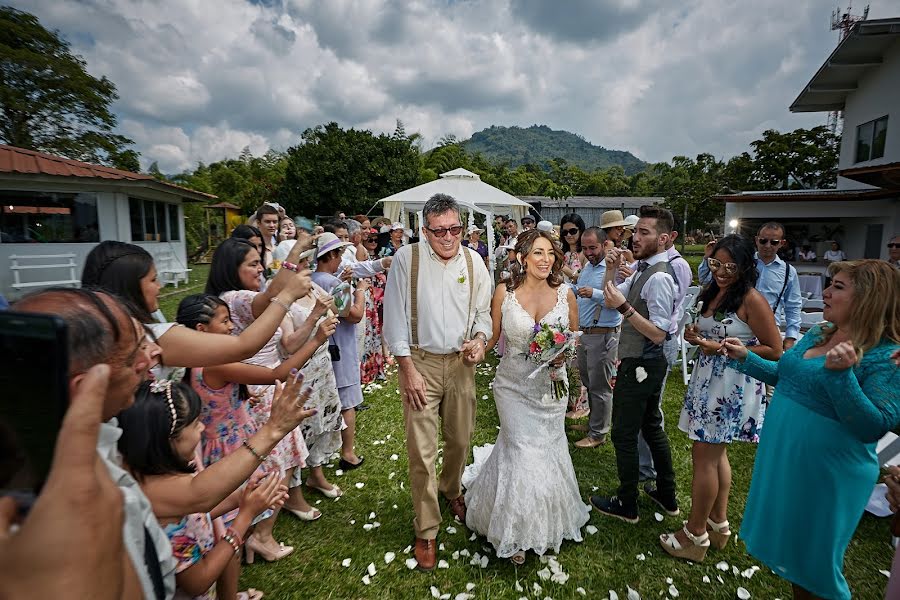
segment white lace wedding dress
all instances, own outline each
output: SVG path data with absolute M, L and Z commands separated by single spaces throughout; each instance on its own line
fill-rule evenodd
M 462 480 L 467 508 L 466 526 L 485 537 L 494 546 L 497 557 L 507 558 L 521 550 L 531 550 L 538 554 L 558 552 L 563 539 L 582 541 L 581 528 L 588 521 L 590 508 L 582 501 L 570 456 L 565 431 L 566 400 L 552 398 L 548 371 L 544 369 L 533 379 L 526 378 L 538 366 L 526 358 L 535 323 L 530 314 L 523 309 L 512 292 L 508 292 L 502 304 L 502 328 L 506 336 L 506 352 L 497 369 L 493 390 L 500 421 L 500 430 L 495 444 L 474 448 L 474 463 L 466 467 Z M 568 308 L 565 285 L 557 290 L 557 303 L 540 322 L 568 327 Z

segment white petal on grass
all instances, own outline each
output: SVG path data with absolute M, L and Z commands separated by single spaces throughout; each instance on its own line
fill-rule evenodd
M 376 513 L 374 512 L 370 512 L 368 519 L 375 519 L 376 517 Z
M 410 570 L 414 569 L 416 568 L 418 564 L 416 559 L 414 558 L 409 558 L 405 560 L 406 567 Z
M 413 546 L 409 545 L 403 550 L 403 553 L 410 553 L 412 549 L 412 547 Z
M 366 531 L 369 531 L 373 529 L 373 525 L 371 523 L 367 523 L 363 525 L 363 529 Z
M 536 595 L 541 593 L 542 589 L 540 585 L 536 582 L 534 582 L 533 585 L 533 593 Z
M 438 547 L 438 550 L 441 551 L 445 551 L 445 545 L 442 543 L 440 543 Z
M 666 584 L 670 584 L 669 585 L 673 584 L 673 579 L 670 577 L 665 578 Z
M 397 508 L 398 510 L 398 506 L 395 503 L 393 506 L 392 504 L 392 508 L 396 510 Z
M 740 571 L 737 566 L 733 565 L 732 566 L 732 571 L 734 576 L 738 576 L 740 575 Z
M 480 562 L 480 567 L 483 569 L 487 567 L 488 565 L 489 558 L 486 556 L 482 556 Z
M 451 596 L 451 593 L 446 593 L 441 595 L 439 600 L 450 600 Z
M 469 550 L 464 548 L 465 549 L 460 550 L 459 552 L 460 556 L 467 556 L 465 557 L 471 556 L 471 554 Z
M 549 569 L 545 567 L 537 572 L 536 574 L 540 579 L 545 581 L 550 579 L 552 575 Z
M 452 557 L 454 560 L 458 560 L 460 556 L 460 551 L 455 551 L 452 553 Z
M 716 564 L 716 568 L 720 570 L 721 571 L 728 571 L 729 567 L 728 563 L 724 561 L 722 561 Z
M 395 474 L 395 472 L 391 472 L 390 474 L 389 472 L 388 479 L 390 480 L 394 478 Z
M 350 566 L 352 561 L 352 559 L 351 558 L 347 558 L 342 560 L 341 565 L 346 568 Z
M 450 534 L 454 534 L 457 532 L 456 528 L 452 526 L 448 526 L 446 529 L 447 533 Z
M 468 582 L 465 587 L 467 592 L 470 592 L 475 589 L 476 585 L 474 583 Z
M 455 596 L 455 600 L 469 600 L 474 597 L 474 595 L 466 593 L 460 593 Z
M 560 585 L 566 584 L 569 578 L 569 575 L 565 573 L 560 571 L 561 572 L 554 573 L 551 577 L 551 581 Z
M 431 596 L 436 599 L 440 599 L 440 592 L 437 587 L 431 585 L 430 590 Z
M 646 560 L 646 556 L 642 553 L 636 556 L 636 559 L 640 561 L 644 561 Z
M 362 482 L 358 482 L 354 485 L 357 489 L 361 489 L 363 488 L 365 484 Z
M 635 590 L 627 586 L 627 596 L 628 600 L 641 600 L 639 593 Z
M 393 454 L 389 457 L 391 461 L 397 461 L 399 458 L 400 457 L 396 454 Z
M 721 575 L 717 575 L 717 579 L 720 584 L 724 584 L 724 580 L 722 579 Z
M 356 521 L 355 519 L 352 519 L 348 522 L 352 525 L 355 525 Z
M 514 586 L 515 590 L 515 591 L 520 592 L 520 593 L 524 591 L 524 589 L 523 587 L 517 579 Z
M 710 584 L 711 582 L 710 578 L 708 576 L 704 575 L 702 579 L 702 582 L 706 584 Z
M 879 570 L 879 574 L 880 573 L 886 577 L 890 577 L 891 574 L 890 571 L 884 570 Z
M 619 600 L 618 595 L 614 590 L 609 590 L 609 593 L 608 600 Z
M 740 600 L 748 600 L 752 597 L 749 591 L 742 587 L 737 588 L 737 595 Z
M 662 522 L 664 519 L 663 515 L 657 512 L 655 512 L 654 515 L 655 520 L 658 522 Z
M 586 596 L 586 590 L 582 587 L 577 587 L 575 591 L 579 594 L 583 596 Z
M 371 581 L 370 576 L 367 574 L 362 577 L 362 582 L 366 585 L 370 585 Z
M 488 395 L 483 395 L 482 398 L 482 400 L 486 400 L 488 399 Z
M 375 522 L 372 523 L 373 527 L 374 528 L 378 528 L 381 526 L 380 522 L 375 521 Z
M 756 571 L 752 568 L 748 568 L 741 572 L 741 574 L 744 578 L 748 579 L 752 578 Z
M 404 490 L 404 485 L 403 481 L 401 481 L 399 486 L 401 490 Z
M 597 533 L 598 531 L 597 527 L 592 525 L 588 525 L 584 528 L 588 534 L 593 535 Z
M 449 564 L 446 560 L 442 559 L 438 561 L 437 566 L 438 569 L 449 569 Z
M 473 532 L 469 539 L 469 541 L 475 541 L 477 538 L 477 534 Z
M 635 369 L 635 376 L 638 383 L 642 383 L 643 381 L 647 379 L 647 371 L 642 367 L 640 366 Z
M 315 504 L 318 505 L 322 504 L 321 503 L 321 500 L 317 500 Z
M 341 476 L 344 474 L 343 470 L 339 469 L 335 471 L 335 475 L 337 476 Z
M 396 558 L 396 554 L 393 552 L 386 552 L 384 556 L 384 560 L 385 564 L 389 564 Z
M 673 598 L 675 598 L 679 596 L 679 592 L 677 588 L 673 585 L 669 585 L 668 591 L 669 595 Z

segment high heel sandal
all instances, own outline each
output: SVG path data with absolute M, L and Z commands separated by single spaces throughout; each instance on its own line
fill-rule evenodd
M 726 546 L 731 536 L 731 533 L 728 520 L 726 520 L 720 523 L 717 523 L 708 518 L 707 521 L 707 533 L 708 531 L 711 546 L 720 550 Z
M 692 534 L 687 528 L 686 523 L 683 530 L 691 544 L 683 547 L 674 533 L 661 535 L 659 539 L 664 550 L 673 557 L 680 558 L 695 562 L 703 562 L 710 545 L 709 534 L 706 532 L 699 536 Z
M 523 565 L 526 559 L 526 555 L 525 551 L 521 550 L 511 556 L 509 559 L 514 565 L 519 566 Z
M 250 588 L 246 591 L 242 591 L 237 593 L 236 600 L 261 600 L 265 594 L 258 590 L 252 589 L 254 588 Z
M 328 489 L 321 487 L 314 486 L 307 483 L 308 488 L 319 492 L 328 498 L 334 499 L 343 495 L 343 491 L 337 485 L 333 484 L 331 489 Z
M 253 537 L 251 536 L 245 541 L 245 562 L 252 565 L 257 554 L 267 562 L 273 562 L 281 559 L 291 554 L 294 550 L 294 546 L 286 546 L 282 543 L 279 544 L 279 550 L 272 552 Z
M 312 508 L 307 511 L 301 511 L 296 509 L 292 509 L 285 506 L 284 509 L 294 515 L 301 520 L 306 521 L 313 521 L 317 520 L 322 517 L 322 513 L 318 509 Z

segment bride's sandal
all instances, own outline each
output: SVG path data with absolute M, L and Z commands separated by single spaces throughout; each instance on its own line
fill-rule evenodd
M 726 520 L 720 523 L 717 523 L 708 518 L 707 521 L 707 531 L 709 535 L 710 545 L 715 548 L 721 550 L 726 546 L 731 536 L 731 532 L 729 526 L 729 522 Z
M 659 539 L 664 550 L 673 557 L 680 558 L 696 562 L 703 562 L 710 545 L 709 534 L 705 532 L 699 536 L 692 534 L 685 524 L 683 531 L 691 543 L 685 546 L 680 543 L 674 533 L 661 535 Z
M 520 550 L 514 554 L 510 557 L 510 561 L 516 566 L 520 566 L 524 564 L 526 559 L 526 555 L 524 551 Z

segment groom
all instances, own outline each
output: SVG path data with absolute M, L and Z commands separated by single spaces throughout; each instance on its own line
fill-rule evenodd
M 432 570 L 436 562 L 436 537 L 441 521 L 438 491 L 448 500 L 451 511 L 460 522 L 465 522 L 465 505 L 461 487 L 461 478 L 468 456 L 475 420 L 474 365 L 482 360 L 492 329 L 490 314 L 491 280 L 483 261 L 476 252 L 460 245 L 463 229 L 458 203 L 447 194 L 435 194 L 424 204 L 423 213 L 422 241 L 402 247 L 396 254 L 389 273 L 384 298 L 384 339 L 398 363 L 400 390 L 403 403 L 413 507 L 415 512 L 415 557 L 421 570 Z M 439 419 L 444 441 L 443 465 L 439 485 L 435 478 Z

